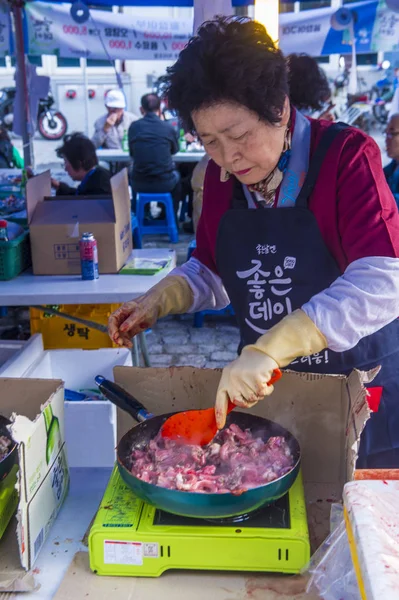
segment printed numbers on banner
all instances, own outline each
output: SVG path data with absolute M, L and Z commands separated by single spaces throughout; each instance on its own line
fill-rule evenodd
M 67 335 L 70 337 L 74 337 L 76 328 L 75 324 L 65 324 L 64 327 L 64 331 L 67 331 Z

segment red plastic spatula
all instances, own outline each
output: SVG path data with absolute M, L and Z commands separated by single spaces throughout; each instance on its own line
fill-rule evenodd
M 216 423 L 214 408 L 200 410 L 192 410 L 180 412 L 173 415 L 166 420 L 161 429 L 162 437 L 180 441 L 185 444 L 205 446 L 212 441 L 218 431 Z M 282 377 L 282 373 L 280 369 L 276 369 L 267 385 L 271 385 Z M 228 404 L 227 415 L 237 406 L 229 400 Z

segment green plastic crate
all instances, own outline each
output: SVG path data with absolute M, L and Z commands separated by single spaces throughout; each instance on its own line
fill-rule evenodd
M 10 242 L 0 241 L 0 280 L 9 280 L 16 277 L 31 265 L 30 245 L 28 232 L 25 232 Z

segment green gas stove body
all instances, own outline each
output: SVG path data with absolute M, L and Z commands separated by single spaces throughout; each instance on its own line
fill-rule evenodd
M 159 510 L 136 497 L 123 481 L 115 467 L 89 535 L 90 567 L 96 574 L 110 576 L 136 576 L 157 577 L 169 569 L 211 570 L 298 573 L 310 558 L 310 549 L 302 477 L 300 472 L 288 493 L 271 505 L 260 509 L 241 522 L 228 520 L 220 521 L 207 521 L 203 519 L 181 517 Z

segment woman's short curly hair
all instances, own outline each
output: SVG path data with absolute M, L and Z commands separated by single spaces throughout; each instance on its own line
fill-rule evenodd
M 177 111 L 187 130 L 194 130 L 191 114 L 200 108 L 227 101 L 242 105 L 257 113 L 262 120 L 272 123 L 279 122 L 285 99 L 288 93 L 287 70 L 285 60 L 281 51 L 277 49 L 263 25 L 245 18 L 225 17 L 218 17 L 214 20 L 204 23 L 179 56 L 177 62 L 167 70 L 167 75 L 163 77 L 163 90 L 168 100 L 168 107 Z
M 287 56 L 288 76 L 291 103 L 299 110 L 309 109 L 316 110 L 320 110 L 325 102 L 329 99 L 331 93 L 327 77 L 314 58 L 304 53 L 302 54 L 291 54 Z

